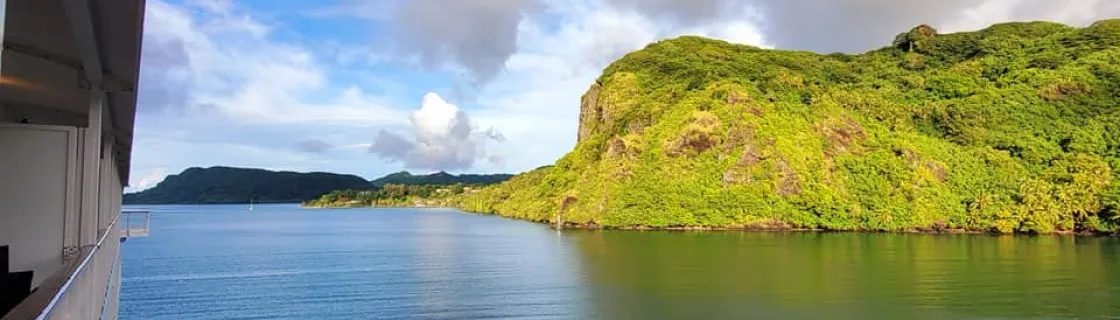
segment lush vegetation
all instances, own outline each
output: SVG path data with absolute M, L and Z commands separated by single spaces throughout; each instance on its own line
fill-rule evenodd
M 323 194 L 316 199 L 303 202 L 302 206 L 324 208 L 375 207 L 399 207 L 412 206 L 441 207 L 449 205 L 449 201 L 452 197 L 476 191 L 485 186 L 503 182 L 514 176 L 510 174 L 467 174 L 455 175 L 440 171 L 436 173 L 425 175 L 414 175 L 406 171 L 389 174 L 371 181 L 373 188 L 340 189 Z
M 1043 233 L 1063 231 L 1115 232 L 1120 224 L 1120 20 L 1107 20 L 1082 29 L 1044 22 L 999 24 L 977 32 L 942 34 L 925 25 L 899 35 L 891 46 L 857 55 L 768 50 L 695 37 L 683 37 L 654 43 L 611 64 L 582 98 L 578 146 L 552 166 L 540 168 L 471 195 L 455 198 L 455 204 L 466 210 L 534 220 L 617 227 L 787 228 L 842 230 L 960 230 Z
M 376 189 L 359 190 L 349 189 L 332 191 L 323 195 L 316 199 L 302 203 L 303 207 L 330 208 L 377 207 L 440 207 L 449 206 L 449 199 L 462 194 L 475 192 L 484 186 L 480 184 L 466 184 L 458 183 L 447 185 L 418 185 L 386 184 Z
M 417 185 L 448 185 L 460 183 L 465 184 L 483 184 L 485 185 L 503 182 L 514 176 L 511 174 L 468 174 L 454 175 L 441 171 L 436 173 L 425 175 L 414 175 L 406 171 L 393 173 L 371 181 L 376 188 L 388 184 Z
M 347 189 L 368 189 L 373 187 L 371 183 L 358 176 L 316 172 L 312 173 L 278 172 L 256 169 L 221 167 L 189 168 L 178 174 L 170 175 L 154 187 L 143 191 L 124 195 L 124 204 L 197 204 L 220 203 L 246 203 L 251 200 L 260 203 L 296 203 L 317 198 L 330 190 Z

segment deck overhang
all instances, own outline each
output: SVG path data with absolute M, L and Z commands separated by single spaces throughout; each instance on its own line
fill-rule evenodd
M 91 96 L 99 92 L 104 93 L 104 111 L 102 115 L 102 144 L 111 144 L 122 185 L 127 185 L 133 137 L 145 1 L 141 0 L 92 1 L 88 0 L 6 0 L 3 11 L 2 48 L 0 52 L 0 123 L 20 123 L 88 127 Z

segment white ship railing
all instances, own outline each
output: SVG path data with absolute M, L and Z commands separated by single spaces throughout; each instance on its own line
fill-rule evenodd
M 147 211 L 125 211 L 112 220 L 107 229 L 99 230 L 100 235 L 96 244 L 83 246 L 77 251 L 66 256 L 62 268 L 40 283 L 38 289 L 5 316 L 2 320 L 29 319 L 116 319 L 120 279 L 120 248 L 125 236 L 135 229 L 136 234 L 148 235 L 147 228 L 150 218 Z M 142 215 L 141 222 L 125 230 L 119 223 L 123 215 L 126 220 Z M 143 232 L 138 230 L 143 225 Z
M 122 224 L 121 229 L 121 238 L 140 237 L 145 237 L 149 235 L 150 217 L 150 212 L 147 210 L 123 210 L 121 213 Z

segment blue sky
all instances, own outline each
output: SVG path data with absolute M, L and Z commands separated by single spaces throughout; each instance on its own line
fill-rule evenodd
M 1007 20 L 1051 20 L 1077 25 L 1120 14 L 1120 4 L 1107 0 L 1072 0 L 1061 3 L 1043 0 L 949 0 L 936 4 L 903 4 L 890 0 L 472 0 L 385 0 L 295 1 L 149 0 L 147 6 L 139 99 L 130 191 L 146 188 L 187 167 L 220 165 L 284 170 L 350 173 L 370 178 L 405 169 L 415 172 L 449 171 L 477 173 L 520 172 L 552 163 L 575 145 L 580 96 L 608 63 L 653 41 L 684 35 L 700 35 L 762 47 L 801 50 L 859 52 L 887 44 L 898 33 L 920 23 L 928 23 L 943 32 L 970 30 Z

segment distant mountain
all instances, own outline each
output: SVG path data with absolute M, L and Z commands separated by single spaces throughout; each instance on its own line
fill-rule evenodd
M 246 203 L 251 200 L 258 203 L 295 203 L 315 199 L 328 191 L 344 189 L 374 189 L 373 184 L 359 176 L 317 172 L 308 173 L 286 172 L 278 172 L 259 169 L 224 167 L 190 168 L 178 174 L 169 176 L 154 187 L 143 191 L 124 195 L 124 204 L 184 204 L 207 203 Z
M 461 183 L 466 184 L 493 184 L 503 182 L 514 176 L 511 174 L 468 174 L 457 175 L 451 174 L 441 171 L 436 173 L 425 175 L 414 175 L 406 171 L 401 172 L 393 173 L 371 181 L 374 186 L 379 187 L 388 184 L 417 185 L 441 185 Z

